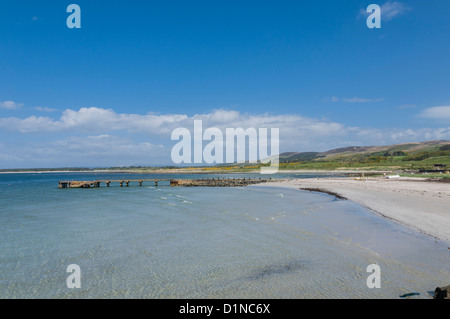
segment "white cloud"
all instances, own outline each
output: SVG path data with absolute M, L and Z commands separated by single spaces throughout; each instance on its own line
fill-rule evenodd
M 387 21 L 391 20 L 397 16 L 401 15 L 410 10 L 405 4 L 395 1 L 392 2 L 390 1 L 381 6 L 381 16 L 383 20 Z
M 418 115 L 425 118 L 437 119 L 442 120 L 450 120 L 450 106 L 438 106 L 434 107 L 431 107 L 424 110 Z
M 0 118 L 0 127 L 12 131 L 17 131 L 22 133 L 26 133 L 41 132 L 51 131 L 55 124 L 51 118 L 45 117 L 41 117 L 31 116 L 25 119 L 21 119 L 14 117 L 4 118 Z
M 77 166 L 81 167 L 98 166 L 102 167 L 161 164 L 170 159 L 170 151 L 163 146 L 144 141 L 139 143 L 131 139 L 104 134 L 96 136 L 74 137 L 52 141 L 39 143 L 29 143 L 18 145 L 9 145 L 2 148 L 0 144 L 0 162 L 4 168 L 7 164 L 4 163 L 10 163 L 10 167 L 72 167 Z
M 363 103 L 376 102 L 380 102 L 384 100 L 380 98 L 373 99 L 356 97 L 348 98 L 339 98 L 335 96 L 332 96 L 331 98 L 331 102 L 335 102 L 342 101 L 348 103 Z
M 345 102 L 350 103 L 363 103 L 376 102 L 380 102 L 384 100 L 379 98 L 375 99 L 362 98 L 356 97 L 352 97 L 354 98 L 347 98 L 341 99 Z
M 149 165 L 153 163 L 171 165 L 170 150 L 176 142 L 169 139 L 174 128 L 185 127 L 192 131 L 194 120 L 203 119 L 203 130 L 210 127 L 216 127 L 225 132 L 225 128 L 279 128 L 280 136 L 280 151 L 323 151 L 339 147 L 365 145 L 379 145 L 439 139 L 450 139 L 450 127 L 410 129 L 357 127 L 331 121 L 306 117 L 296 114 L 251 114 L 230 110 L 216 110 L 206 113 L 190 115 L 184 114 L 119 114 L 110 109 L 90 107 L 77 110 L 68 109 L 57 119 L 44 116 L 40 117 L 32 116 L 23 119 L 15 117 L 0 118 L 0 129 L 10 130 L 7 134 L 19 134 L 18 139 L 22 142 L 1 146 L 0 167 L 22 163 L 35 167 L 75 166 Z M 426 109 L 423 116 L 450 117 L 450 106 Z M 34 133 L 45 133 L 38 143 L 34 142 Z
M 38 106 L 39 107 L 35 107 L 35 110 L 42 112 L 47 112 L 47 113 L 59 111 L 56 109 L 46 107 L 42 107 Z
M 382 21 L 389 21 L 396 17 L 401 15 L 411 10 L 408 6 L 403 3 L 396 1 L 389 1 L 380 6 L 381 12 L 381 17 Z M 366 8 L 362 8 L 364 9 L 360 9 L 360 15 L 366 17 L 370 15 L 372 13 L 367 12 Z
M 0 118 L 0 128 L 2 128 L 23 133 L 46 132 L 71 131 L 84 132 L 98 132 L 124 130 L 132 132 L 135 131 L 141 131 L 155 134 L 162 133 L 167 133 L 167 128 L 188 118 L 187 115 L 179 115 L 175 114 L 159 115 L 117 114 L 112 110 L 93 107 L 88 108 L 84 107 L 77 111 L 69 109 L 65 110 L 62 115 L 58 120 L 45 116 L 32 116 L 22 119 L 16 117 Z
M 72 137 L 62 140 L 58 140 L 49 144 L 49 145 L 53 146 L 53 149 L 58 150 L 59 155 L 69 150 L 72 158 L 77 153 L 79 157 L 102 156 L 107 156 L 134 157 L 139 155 L 139 160 L 146 156 L 148 159 L 149 152 L 159 151 L 164 148 L 162 145 L 155 145 L 149 142 L 144 142 L 136 143 L 129 139 L 105 134 L 96 136 L 78 137 Z
M 0 108 L 8 109 L 13 110 L 18 108 L 22 106 L 23 106 L 23 104 L 17 103 L 13 101 L 0 101 Z
M 385 137 L 389 136 L 389 130 L 352 127 L 346 126 L 340 123 L 306 117 L 296 114 L 254 114 L 242 113 L 232 110 L 215 110 L 211 112 L 189 116 L 185 114 L 162 114 L 158 115 L 152 114 L 141 115 L 137 114 L 119 114 L 110 109 L 92 107 L 76 110 L 66 109 L 58 120 L 44 116 L 32 116 L 22 119 L 16 117 L 0 118 L 0 128 L 21 133 L 55 132 L 62 132 L 70 134 L 87 134 L 107 139 L 109 132 L 122 131 L 128 134 L 139 133 L 145 133 L 149 136 L 168 138 L 173 130 L 178 127 L 193 128 L 193 120 L 203 120 L 203 128 L 214 127 L 224 130 L 228 127 L 257 128 L 280 128 L 280 133 L 294 145 L 299 139 L 303 138 L 309 141 L 324 137 L 337 138 L 351 134 L 358 134 L 363 137 L 365 131 L 376 138 L 378 133 Z M 420 116 L 432 118 L 450 118 L 450 106 L 442 106 L 425 109 Z M 350 99 L 354 102 L 364 102 L 360 98 Z M 397 130 L 390 130 L 396 132 L 393 136 L 400 136 Z M 403 136 L 407 136 L 404 130 Z

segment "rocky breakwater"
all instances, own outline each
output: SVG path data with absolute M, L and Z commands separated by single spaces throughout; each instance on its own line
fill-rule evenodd
M 174 187 L 239 187 L 254 184 L 264 183 L 271 180 L 269 179 L 226 179 L 214 178 L 212 179 L 186 179 L 172 180 L 170 185 Z

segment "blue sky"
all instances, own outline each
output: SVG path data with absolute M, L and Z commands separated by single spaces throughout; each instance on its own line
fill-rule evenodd
M 375 145 L 450 138 L 450 1 L 331 1 L 75 1 L 11 1 L 3 3 L 0 13 L 0 168 L 135 165 L 170 165 L 171 131 L 177 127 L 192 127 L 193 119 L 204 119 L 204 125 L 219 127 L 280 127 L 280 151 L 318 151 L 353 145 Z M 365 8 L 373 2 L 382 7 L 381 29 L 368 29 Z M 67 5 L 77 3 L 81 9 L 81 29 L 70 29 L 66 27 Z

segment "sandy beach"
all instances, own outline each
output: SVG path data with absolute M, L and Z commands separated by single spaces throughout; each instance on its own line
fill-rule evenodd
M 352 178 L 315 178 L 278 181 L 261 185 L 257 187 L 274 186 L 301 189 L 319 189 L 341 195 L 347 199 L 363 205 L 378 214 L 440 240 L 450 241 L 450 183 L 433 182 L 410 178 L 393 179 L 377 178 L 356 179 Z

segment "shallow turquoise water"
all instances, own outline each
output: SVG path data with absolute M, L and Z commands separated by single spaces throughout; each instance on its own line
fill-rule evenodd
M 421 298 L 429 298 L 428 291 L 450 283 L 450 243 L 440 242 L 384 219 L 350 201 L 337 200 L 330 195 L 280 188 L 253 186 L 241 188 L 195 188 L 145 187 L 82 189 L 57 189 L 59 180 L 88 180 L 116 178 L 120 176 L 84 174 L 0 174 L 0 298 L 396 298 L 404 293 L 419 292 Z M 381 289 L 368 289 L 366 267 L 373 262 L 381 266 Z M 75 263 L 81 268 L 81 289 L 68 289 L 66 267 Z

